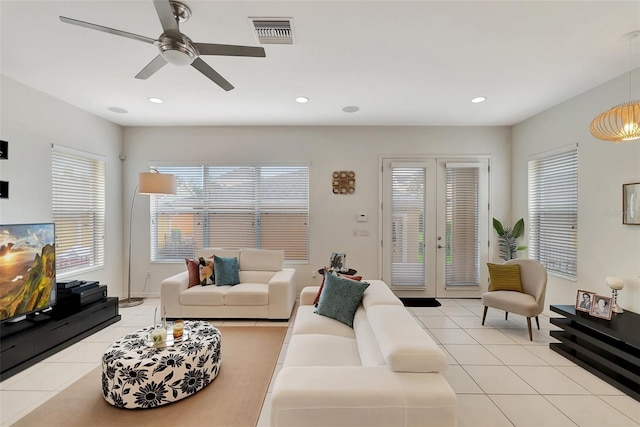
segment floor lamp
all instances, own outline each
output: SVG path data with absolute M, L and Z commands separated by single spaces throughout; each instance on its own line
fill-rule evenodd
M 119 300 L 119 307 L 130 307 L 142 304 L 144 298 L 131 298 L 131 271 L 132 237 L 132 222 L 136 196 L 138 193 L 143 194 L 176 194 L 176 177 L 173 175 L 159 173 L 156 169 L 151 172 L 143 172 L 139 174 L 138 183 L 135 189 L 133 196 L 130 213 L 129 232 L 128 267 L 128 277 L 127 298 Z

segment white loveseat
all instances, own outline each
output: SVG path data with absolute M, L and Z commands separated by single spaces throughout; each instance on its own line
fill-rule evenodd
M 273 385 L 271 404 L 271 427 L 343 427 L 365 426 L 369 427 L 456 426 L 456 395 L 442 374 L 448 365 L 445 356 L 427 332 L 421 327 L 384 282 L 377 280 L 366 280 L 370 283 L 355 314 L 353 329 L 338 321 L 314 313 L 313 299 L 319 287 L 306 287 L 301 294 L 300 303 L 282 368 Z
M 214 284 L 204 286 L 198 285 L 188 288 L 189 278 L 185 265 L 185 271 L 161 281 L 161 305 L 166 311 L 167 318 L 260 318 L 278 320 L 289 319 L 296 297 L 296 287 L 294 281 L 295 269 L 283 268 L 284 258 L 284 251 L 246 248 L 239 249 L 203 248 L 198 251 L 197 257 L 211 258 L 214 254 L 220 257 L 238 257 L 240 284 L 232 286 L 218 286 Z

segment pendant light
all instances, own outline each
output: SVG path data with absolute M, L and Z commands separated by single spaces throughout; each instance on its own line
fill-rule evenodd
M 629 72 L 629 95 L 630 101 L 616 106 L 600 114 L 592 120 L 590 130 L 593 136 L 601 140 L 617 143 L 622 142 L 628 142 L 640 139 L 640 100 L 631 101 L 631 69 Z M 640 35 L 640 31 L 633 31 L 622 36 L 629 40 L 629 55 L 631 64 L 631 47 L 632 41 Z

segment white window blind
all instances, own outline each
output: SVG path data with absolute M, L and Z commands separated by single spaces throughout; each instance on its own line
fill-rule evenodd
M 446 253 L 445 286 L 460 286 L 479 285 L 480 281 L 479 200 L 480 183 L 479 164 L 466 164 L 446 163 Z
M 425 248 L 424 244 L 425 230 L 425 212 L 426 170 L 424 166 L 399 165 L 392 164 L 391 210 L 392 214 L 392 246 L 391 285 L 396 286 L 425 286 Z
M 264 166 L 259 165 L 217 166 L 156 166 L 159 172 L 177 175 L 177 195 L 152 195 L 150 199 L 151 207 L 151 251 L 152 261 L 172 261 L 194 256 L 198 248 L 211 247 L 280 249 L 285 251 L 285 260 L 290 261 L 308 261 L 309 233 L 309 165 Z
M 529 195 L 528 199 L 529 219 L 529 256 L 543 264 L 549 271 L 575 280 L 577 273 L 578 172 L 578 155 L 577 146 L 573 145 L 570 149 L 533 159 L 528 162 L 528 187 Z
M 105 248 L 104 244 L 105 228 L 105 162 L 90 156 L 54 147 L 52 154 L 52 212 L 55 225 L 56 251 L 56 266 L 58 274 L 77 272 L 87 269 L 104 266 Z

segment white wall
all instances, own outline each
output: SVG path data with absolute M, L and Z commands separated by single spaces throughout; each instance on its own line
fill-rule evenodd
M 411 155 L 434 155 L 484 154 L 492 156 L 493 215 L 500 218 L 510 218 L 510 183 L 511 129 L 505 127 L 221 127 L 136 127 L 124 129 L 124 149 L 128 159 L 124 163 L 124 211 L 127 219 L 138 172 L 147 170 L 150 161 L 194 161 L 218 163 L 298 161 L 310 163 L 310 264 L 296 266 L 298 287 L 319 283 L 319 277 L 312 277 L 315 271 L 327 264 L 332 252 L 347 252 L 347 264 L 366 277 L 372 278 L 378 275 L 378 258 L 379 242 L 378 229 L 379 211 L 378 188 L 380 154 Z M 184 263 L 160 264 L 149 264 L 149 202 L 146 195 L 136 198 L 133 227 L 132 296 L 159 295 L 159 283 L 168 276 L 185 270 Z M 356 174 L 356 192 L 352 195 L 334 195 L 331 190 L 331 173 L 335 170 L 354 170 Z M 369 237 L 353 237 L 353 229 L 368 229 Z M 370 217 L 367 223 L 356 223 L 356 213 L 366 213 Z M 128 221 L 124 231 L 124 240 L 128 239 Z
M 122 288 L 122 239 L 122 199 L 121 195 L 122 181 L 122 167 L 118 157 L 122 147 L 122 129 L 118 126 L 4 76 L 0 76 L 1 93 L 0 138 L 9 142 L 9 160 L 0 160 L 0 179 L 10 182 L 9 199 L 0 199 L 0 223 L 52 222 L 51 183 L 51 144 L 57 144 L 106 157 L 106 267 L 97 270 L 76 275 L 68 278 L 98 280 L 103 284 L 107 284 L 109 296 L 119 296 Z
M 589 124 L 596 115 L 628 99 L 629 81 L 627 75 L 618 78 L 531 118 L 513 128 L 513 218 L 527 217 L 527 156 L 578 142 L 578 190 L 579 194 L 578 245 L 578 281 L 570 281 L 554 276 L 549 277 L 546 300 L 547 307 L 551 304 L 575 304 L 577 289 L 586 289 L 606 295 L 611 295 L 604 281 L 606 276 L 618 276 L 625 280 L 625 287 L 618 298 L 620 306 L 640 313 L 640 226 L 622 225 L 622 183 L 640 182 L 640 142 L 617 144 L 597 140 L 589 133 Z

